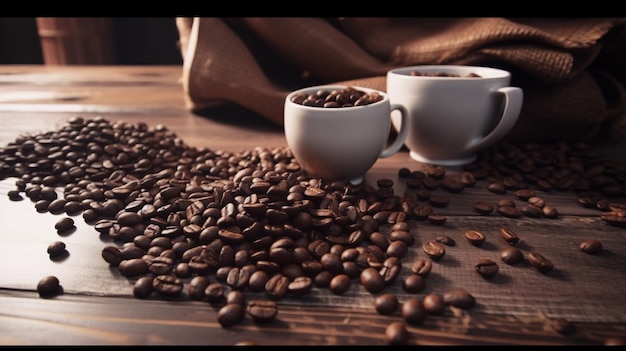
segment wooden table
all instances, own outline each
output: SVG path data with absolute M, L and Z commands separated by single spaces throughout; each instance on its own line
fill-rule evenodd
M 451 199 L 449 206 L 436 210 L 448 219 L 442 226 L 411 219 L 411 232 L 416 240 L 403 260 L 402 276 L 384 291 L 396 294 L 400 301 L 463 287 L 476 298 L 476 305 L 468 310 L 448 306 L 442 316 L 429 315 L 421 325 L 408 325 L 409 344 L 432 345 L 510 344 L 529 345 L 586 345 L 625 344 L 626 332 L 626 229 L 603 222 L 597 210 L 579 206 L 577 192 L 539 192 L 546 201 L 559 209 L 558 219 L 505 217 L 495 212 L 487 216 L 478 215 L 471 207 L 477 201 L 496 203 L 504 197 L 522 203 L 511 190 L 501 195 L 486 190 L 487 180 L 479 180 L 475 186 L 456 194 L 442 192 Z M 53 227 L 61 215 L 37 212 L 30 200 L 11 201 L 7 194 L 16 187 L 16 177 L 0 181 L 0 345 L 228 345 L 243 344 L 266 345 L 385 345 L 384 330 L 393 321 L 403 321 L 399 310 L 389 316 L 376 313 L 373 296 L 355 279 L 349 291 L 341 295 L 316 287 L 306 296 L 290 296 L 279 300 L 279 314 L 274 322 L 259 325 L 249 318 L 227 329 L 217 323 L 216 308 L 205 301 L 196 301 L 185 297 L 136 299 L 132 292 L 133 279 L 126 278 L 102 259 L 101 250 L 109 243 L 76 214 L 76 231 L 61 237 Z M 22 136 L 61 129 L 72 117 L 94 118 L 99 116 L 111 122 L 146 123 L 151 129 L 161 124 L 176 134 L 188 145 L 238 153 L 259 146 L 271 149 L 286 147 L 283 129 L 234 106 L 219 108 L 200 116 L 186 110 L 179 66 L 86 67 L 76 66 L 0 66 L 0 146 L 4 146 Z M 441 234 L 454 238 L 457 245 L 448 248 L 445 258 L 435 262 L 423 292 L 407 293 L 401 285 L 414 257 L 425 257 L 421 244 Z M 498 260 L 498 252 L 509 245 L 497 236 L 500 227 L 511 227 L 522 239 L 518 247 L 526 253 L 536 250 L 554 262 L 555 270 L 543 275 L 526 263 L 510 267 Z M 368 185 L 382 178 L 393 179 L 395 195 L 411 191 L 397 174 L 401 167 L 422 171 L 426 166 L 411 160 L 405 150 L 389 158 L 379 160 L 365 177 Z M 64 293 L 51 298 L 40 298 L 36 290 L 37 281 L 48 274 L 59 277 Z M 493 279 L 485 279 L 474 273 L 474 261 L 487 257 L 499 262 L 500 272 Z M 594 144 L 607 158 L 624 162 L 625 142 Z M 45 249 L 52 240 L 64 240 L 70 255 L 59 261 L 49 259 Z M 605 250 L 596 256 L 581 252 L 579 242 L 592 238 L 602 241 Z M 488 241 L 481 247 L 472 246 L 462 235 L 467 228 L 485 232 Z M 550 323 L 560 318 L 575 325 L 571 333 L 558 333 Z M 263 298 L 263 293 L 248 293 L 248 298 Z M 621 195 L 611 201 L 626 203 L 626 196 Z M 448 174 L 460 173 L 459 169 L 447 169 Z M 381 225 L 381 231 L 388 233 L 388 225 Z

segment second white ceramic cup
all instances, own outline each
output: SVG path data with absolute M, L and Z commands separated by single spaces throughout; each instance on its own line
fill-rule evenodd
M 387 94 L 377 90 L 360 87 L 352 87 L 366 93 L 379 95 L 381 99 L 375 103 L 359 106 L 329 108 L 308 106 L 292 101 L 295 96 L 301 94 L 314 94 L 319 91 L 329 91 L 346 89 L 346 86 L 331 85 L 321 85 L 302 89 L 292 92 L 286 97 L 284 105 L 284 131 L 288 145 L 299 164 L 310 176 L 333 180 L 348 180 L 354 184 L 362 183 L 365 174 L 379 158 L 389 157 L 398 151 L 404 144 L 408 131 L 405 127 L 408 114 L 403 106 L 391 104 Z M 398 132 L 394 140 L 388 145 L 391 128 L 391 111 L 397 110 L 399 114 L 396 124 Z
M 424 65 L 398 68 L 387 72 L 387 93 L 391 103 L 404 106 L 409 113 L 408 124 L 409 129 L 405 144 L 409 149 L 411 158 L 420 162 L 448 166 L 464 165 L 475 160 L 478 151 L 501 139 L 514 127 L 521 110 L 523 99 L 522 88 L 510 86 L 511 75 L 509 71 L 487 67 L 456 65 Z M 392 122 L 394 127 L 400 127 L 400 116 L 392 113 Z M 414 75 L 410 72 L 421 72 L 423 75 Z

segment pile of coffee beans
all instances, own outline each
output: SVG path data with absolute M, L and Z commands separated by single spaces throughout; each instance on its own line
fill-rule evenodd
M 301 93 L 294 95 L 291 99 L 291 101 L 297 104 L 313 107 L 334 108 L 350 107 L 368 105 L 383 100 L 383 96 L 375 92 L 369 93 L 350 86 L 343 89 L 333 90 L 319 90 L 312 94 Z
M 558 218 L 558 211 L 538 196 L 538 191 L 566 191 L 578 193 L 579 203 L 599 210 L 607 224 L 622 226 L 626 221 L 624 208 L 626 166 L 598 160 L 597 155 L 580 142 L 545 145 L 500 143 L 481 153 L 477 161 L 466 166 L 462 175 L 447 174 L 444 167 L 428 166 L 426 172 L 400 168 L 397 179 L 406 183 L 407 192 L 394 195 L 393 179 L 379 179 L 375 185 L 323 180 L 306 176 L 288 148 L 257 148 L 236 152 L 190 147 L 164 126 L 149 127 L 145 124 L 113 123 L 101 117 L 90 119 L 75 117 L 59 130 L 22 136 L 0 149 L 0 179 L 16 177 L 16 189 L 8 192 L 15 201 L 23 195 L 32 200 L 38 212 L 73 215 L 81 213 L 85 222 L 114 242 L 102 248 L 102 259 L 122 275 L 134 281 L 133 294 L 136 298 L 185 296 L 216 306 L 218 322 L 227 329 L 248 317 L 257 322 L 272 322 L 278 313 L 277 301 L 284 297 L 306 295 L 314 289 L 327 289 L 335 295 L 345 294 L 355 282 L 372 294 L 384 293 L 373 303 L 380 314 L 400 312 L 403 322 L 391 324 L 384 334 L 388 344 L 407 343 L 406 325 L 420 325 L 428 315 L 441 315 L 447 307 L 467 309 L 476 305 L 473 295 L 460 288 L 401 301 L 383 291 L 399 279 L 404 257 L 415 241 L 408 221 L 417 220 L 441 226 L 447 219 L 435 211 L 448 205 L 450 201 L 444 192 L 459 193 L 479 180 L 489 181 L 488 191 L 502 191 L 527 202 L 528 209 L 516 209 L 514 201 L 502 201 L 498 204 L 476 203 L 473 209 L 480 215 L 497 214 L 510 217 Z M 400 282 L 405 291 L 416 294 L 424 290 L 434 261 L 441 259 L 455 241 L 443 235 L 424 242 L 422 248 L 425 255 L 408 264 L 411 273 Z M 505 264 L 519 264 L 527 258 L 515 246 L 521 238 L 509 228 L 499 228 L 499 234 L 510 245 L 499 254 Z M 498 264 L 487 257 L 471 263 L 480 276 L 488 280 L 498 273 Z M 531 252 L 526 255 L 531 266 L 546 275 L 554 268 L 551 260 L 540 253 Z M 53 277 L 45 277 L 36 289 L 45 297 L 59 292 L 60 283 Z M 464 237 L 476 247 L 485 242 L 485 235 L 477 230 L 467 230 Z M 601 243 L 591 240 L 580 244 L 581 251 L 592 254 L 602 251 Z M 74 222 L 68 217 L 60 219 L 55 228 L 62 232 L 74 229 Z M 51 258 L 66 251 L 64 243 L 54 242 L 47 251 Z M 245 292 L 264 293 L 267 298 L 246 301 Z M 340 92 L 352 96 L 353 88 Z M 61 188 L 63 196 L 59 198 L 55 190 Z M 330 91 L 317 96 L 331 96 Z
M 467 74 L 462 76 L 462 75 L 454 73 L 446 72 L 422 72 L 417 70 L 413 70 L 409 72 L 410 77 L 411 76 L 418 76 L 439 77 L 454 77 L 475 78 L 481 78 L 481 76 L 473 72 Z

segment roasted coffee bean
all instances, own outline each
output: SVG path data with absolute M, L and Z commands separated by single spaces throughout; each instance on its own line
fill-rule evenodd
M 494 182 L 490 183 L 487 187 L 487 190 L 493 193 L 498 194 L 505 194 L 507 190 L 507 189 L 503 183 L 499 181 L 498 182 Z
M 63 233 L 67 232 L 72 229 L 75 228 L 74 223 L 75 225 L 74 220 L 70 217 L 63 217 L 58 220 L 55 224 L 55 229 L 56 229 L 58 233 Z
M 425 278 L 429 275 L 432 269 L 432 263 L 431 259 L 418 257 L 415 260 L 410 267 L 411 273 L 419 275 Z
M 410 246 L 414 244 L 415 240 L 415 237 L 407 230 L 395 230 L 391 229 L 393 230 L 389 233 L 389 240 L 393 242 L 394 241 L 399 241 L 397 240 L 403 241 L 406 245 Z M 371 240 L 371 235 L 370 237 L 370 242 Z M 405 222 L 400 222 L 403 223 L 407 223 Z
M 148 266 L 150 272 L 156 275 L 160 275 L 169 274 L 173 268 L 174 260 L 168 257 L 162 256 L 161 255 L 153 258 L 149 261 Z
M 141 299 L 149 297 L 152 293 L 154 289 L 153 286 L 153 276 L 143 276 L 138 278 L 133 285 L 133 293 L 134 297 Z
M 310 277 L 304 276 L 299 276 L 292 280 L 288 285 L 288 293 L 299 295 L 304 295 L 310 292 L 313 286 L 313 281 Z
M 507 264 L 512 265 L 520 264 L 520 263 L 524 262 L 524 256 L 522 252 L 518 249 L 514 247 L 508 247 L 500 251 L 500 259 Z
M 527 258 L 532 267 L 536 269 L 541 273 L 547 273 L 553 270 L 554 266 L 552 262 L 540 253 L 534 252 L 530 252 L 527 254 Z
M 66 245 L 64 242 L 60 241 L 55 241 L 51 243 L 50 243 L 47 248 L 47 252 L 51 258 L 54 258 L 59 257 L 66 253 Z
M 447 246 L 455 246 L 456 244 L 455 240 L 450 237 L 446 235 L 440 234 L 438 234 L 435 238 L 436 241 L 441 243 Z
M 522 200 L 526 201 L 532 197 L 536 196 L 535 192 L 529 189 L 520 189 L 515 192 L 515 193 L 518 198 Z
M 602 243 L 598 240 L 594 239 L 589 239 L 582 241 L 579 246 L 580 249 L 584 252 L 590 254 L 597 254 L 603 251 L 603 247 Z
M 498 213 L 506 217 L 511 218 L 518 218 L 522 216 L 522 212 L 519 208 L 512 206 L 498 206 L 496 210 Z
M 415 325 L 419 325 L 423 323 L 426 317 L 426 311 L 422 302 L 418 297 L 408 297 L 402 304 L 401 309 L 401 313 L 402 317 L 408 324 Z
M 428 219 L 428 217 L 433 213 L 433 209 L 430 206 L 424 205 L 423 206 L 419 206 L 415 208 L 414 207 L 413 214 L 418 220 L 423 219 Z
M 557 218 L 559 214 L 557 209 L 554 207 L 549 205 L 545 205 L 542 210 L 544 217 L 552 219 Z
M 217 315 L 217 320 L 220 325 L 224 328 L 228 328 L 233 326 L 239 323 L 245 319 L 246 312 L 246 308 L 239 304 L 226 304 L 218 310 Z
M 616 211 L 606 211 L 608 212 L 603 212 L 601 215 L 601 219 L 606 223 L 613 226 L 620 227 L 626 227 L 626 212 Z
M 277 273 L 268 279 L 265 286 L 265 291 L 271 296 L 275 298 L 282 298 L 287 294 L 289 285 L 289 280 L 284 274 Z
M 405 256 L 407 254 L 408 250 L 408 246 L 404 241 L 398 240 L 396 241 L 392 241 L 389 245 L 385 253 L 388 257 L 394 257 L 401 258 Z
M 465 238 L 473 245 L 477 246 L 481 246 L 486 240 L 486 236 L 482 233 L 476 230 L 466 230 L 464 233 Z
M 408 343 L 410 336 L 410 334 L 404 322 L 394 321 L 387 326 L 385 330 L 385 341 L 387 345 L 404 345 Z
M 225 304 L 239 304 L 243 306 L 247 305 L 246 304 L 246 299 L 245 295 L 242 291 L 238 290 L 231 290 L 226 296 Z
M 514 231 L 509 228 L 505 227 L 501 227 L 499 231 L 500 235 L 505 241 L 511 245 L 515 245 L 519 242 L 519 238 Z
M 339 295 L 343 294 L 349 290 L 351 286 L 351 279 L 348 275 L 344 274 L 338 274 L 331 279 L 329 286 L 330 291 L 335 294 Z
M 163 274 L 156 276 L 153 280 L 153 286 L 154 290 L 163 295 L 170 296 L 174 296 L 179 295 L 182 291 L 184 287 L 184 282 L 180 279 L 174 276 L 170 275 Z
M 104 247 L 101 252 L 101 256 L 102 256 L 104 260 L 112 266 L 118 266 L 119 264 L 122 260 L 122 256 L 121 251 L 118 247 L 110 245 Z
M 343 108 L 357 106 L 367 105 L 383 100 L 382 96 L 376 93 L 367 93 L 354 87 L 349 86 L 343 89 L 330 91 L 319 91 L 314 94 L 309 95 L 304 93 L 293 96 L 291 101 L 297 104 L 313 107 L 334 108 Z
M 543 216 L 543 212 L 541 208 L 530 205 L 524 205 L 520 210 L 522 215 L 529 217 L 535 218 L 539 218 Z
M 225 299 L 225 295 L 224 286 L 218 282 L 214 282 L 216 283 L 211 283 L 206 287 L 204 291 L 204 295 L 206 299 L 209 303 L 216 304 L 222 303 Z
M 321 288 L 328 288 L 333 277 L 332 273 L 331 273 L 327 271 L 322 271 L 317 274 L 316 274 L 314 278 L 314 282 L 315 286 Z
M 421 292 L 425 289 L 426 285 L 425 279 L 421 276 L 417 274 L 408 274 L 404 279 L 403 284 L 403 288 L 406 292 L 411 293 L 417 293 Z
M 476 202 L 473 207 L 475 211 L 482 215 L 487 215 L 493 212 L 494 208 L 493 205 L 490 204 L 486 202 Z
M 476 263 L 474 267 L 476 272 L 484 278 L 490 278 L 494 276 L 498 273 L 499 269 L 498 264 L 494 261 L 490 259 L 479 259 Z
M 381 291 L 385 288 L 386 284 L 378 269 L 371 267 L 367 267 L 361 272 L 360 276 L 360 280 L 361 284 L 364 288 L 366 290 L 371 293 L 377 293 Z
M 533 196 L 527 200 L 527 203 L 532 206 L 542 209 L 545 207 L 545 201 L 543 198 L 535 196 Z
M 374 306 L 377 312 L 382 315 L 386 315 L 393 314 L 399 308 L 400 304 L 398 299 L 396 295 L 392 293 L 385 293 L 376 297 L 374 301 Z
M 190 298 L 195 299 L 203 299 L 205 295 L 205 290 L 210 283 L 209 277 L 203 276 L 195 276 L 189 281 L 188 290 L 188 294 Z
M 61 292 L 61 288 L 59 279 L 55 276 L 46 276 L 39 281 L 37 285 L 37 291 L 40 297 L 51 297 L 60 293 Z
M 265 300 L 253 300 L 248 302 L 246 309 L 247 314 L 256 322 L 264 323 L 274 321 L 278 313 L 278 306 L 275 301 Z
M 445 223 L 447 221 L 447 217 L 443 215 L 439 214 L 432 213 L 428 215 L 427 219 L 429 223 L 437 225 L 441 225 Z
M 133 258 L 131 259 L 123 260 L 119 263 L 118 268 L 121 274 L 126 277 L 136 277 L 144 275 L 148 273 L 149 271 L 148 263 L 144 259 L 140 258 Z
M 430 293 L 425 295 L 422 302 L 423 302 L 424 308 L 428 314 L 437 315 L 442 315 L 445 311 L 446 303 L 445 305 L 444 299 L 442 295 L 437 293 Z
M 463 309 L 468 309 L 474 306 L 476 302 L 474 297 L 470 293 L 463 289 L 459 288 L 454 288 L 449 290 L 448 290 L 443 293 L 443 298 L 446 305 L 451 306 L 457 307 Z
M 422 245 L 422 247 L 423 251 L 433 260 L 437 261 L 444 257 L 446 252 L 445 247 L 441 244 L 438 242 L 434 240 L 430 240 L 426 242 Z

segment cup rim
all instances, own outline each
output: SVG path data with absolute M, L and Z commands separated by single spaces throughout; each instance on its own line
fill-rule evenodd
M 467 77 L 463 76 L 457 77 L 435 76 L 411 76 L 408 73 L 414 70 L 420 70 L 428 73 L 437 72 L 435 73 L 444 72 L 457 73 L 462 71 L 464 73 L 475 73 L 481 76 L 479 79 L 497 79 L 506 78 L 511 76 L 511 72 L 506 70 L 493 67 L 474 65 L 415 65 L 413 66 L 407 66 L 399 67 L 389 70 L 387 73 L 396 77 L 406 77 L 409 79 L 413 79 L 417 78 L 427 80 L 449 80 L 453 81 L 468 80 L 476 80 L 476 77 Z M 485 72 L 482 75 L 481 72 Z
M 380 100 L 374 103 L 360 106 L 354 106 L 328 109 L 335 112 L 342 111 L 346 111 L 361 108 L 366 108 L 379 105 L 390 100 L 386 92 L 378 89 L 355 85 L 333 84 L 321 84 L 323 85 L 318 85 L 301 88 L 290 92 L 285 98 L 285 102 L 299 108 L 320 110 L 323 107 L 308 106 L 296 103 L 291 100 L 292 97 L 300 93 L 308 93 L 323 89 L 324 90 L 329 90 L 344 89 L 350 87 L 359 90 L 365 91 L 366 93 L 375 92 L 384 97 Z

